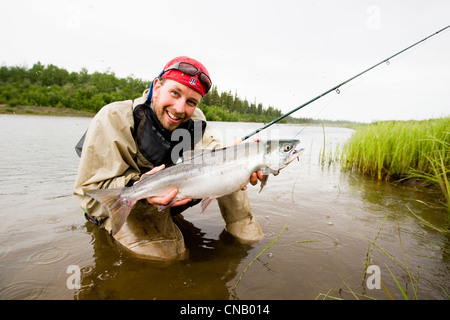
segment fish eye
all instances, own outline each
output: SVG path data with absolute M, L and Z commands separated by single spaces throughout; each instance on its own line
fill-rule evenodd
M 285 145 L 284 148 L 284 152 L 287 152 L 291 150 L 292 148 L 292 146 L 290 145 Z

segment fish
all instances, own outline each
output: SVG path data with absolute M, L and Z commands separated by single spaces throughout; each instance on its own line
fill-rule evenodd
M 132 186 L 120 188 L 90 190 L 86 194 L 99 202 L 107 209 L 111 222 L 113 236 L 121 229 L 136 202 L 142 199 L 155 196 L 165 196 L 171 190 L 177 187 L 178 193 L 172 202 L 165 206 L 159 206 L 158 210 L 163 210 L 178 200 L 188 198 L 201 201 L 202 213 L 204 213 L 209 205 L 213 200 L 240 190 L 246 186 L 252 173 L 261 170 L 263 175 L 260 192 L 266 184 L 270 174 L 276 174 L 294 160 L 298 158 L 304 150 L 300 144 L 300 140 L 291 139 L 283 140 L 265 140 L 246 142 L 224 148 L 212 150 L 201 149 L 188 151 L 183 153 L 181 162 L 165 169 L 144 177 Z

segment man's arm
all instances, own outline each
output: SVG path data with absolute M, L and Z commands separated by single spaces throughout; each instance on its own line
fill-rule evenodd
M 97 189 L 125 187 L 130 180 L 139 180 L 140 171 L 135 161 L 137 148 L 132 135 L 133 125 L 133 118 L 131 101 L 125 101 L 123 102 L 118 102 L 108 105 L 101 109 L 93 119 L 87 131 L 79 166 L 78 173 L 75 184 L 74 193 L 81 206 L 91 215 L 97 216 L 107 216 L 107 212 L 97 201 L 86 195 L 86 191 Z

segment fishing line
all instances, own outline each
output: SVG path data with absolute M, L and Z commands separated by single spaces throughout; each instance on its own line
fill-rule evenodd
M 283 119 L 302 108 L 321 98 L 329 93 L 334 91 L 339 94 L 340 92 L 340 87 L 350 82 L 364 74 L 368 72 L 382 64 L 390 65 L 390 60 L 407 51 L 430 38 L 449 28 L 450 28 L 450 24 L 432 34 L 403 49 L 363 71 L 342 82 L 326 91 L 316 97 L 297 107 L 260 128 L 242 138 L 243 141 L 254 135 Z
M 316 117 L 318 117 L 331 103 L 336 97 L 338 93 L 337 94 L 332 96 L 329 100 L 322 108 L 318 113 L 317 111 Z M 300 133 L 301 133 L 308 127 L 313 123 L 311 122 L 307 122 L 302 128 L 292 139 L 296 138 Z

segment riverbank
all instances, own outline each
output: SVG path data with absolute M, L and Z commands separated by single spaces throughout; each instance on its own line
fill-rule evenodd
M 33 115 L 62 116 L 73 117 L 94 117 L 96 113 L 86 110 L 80 110 L 68 108 L 47 107 L 35 106 L 25 106 L 21 105 L 17 106 L 11 106 L 3 104 L 0 104 L 0 114 L 10 114 Z M 367 125 L 361 123 L 346 121 L 318 120 L 308 119 L 300 119 L 288 117 L 286 124 L 297 125 L 308 125 L 347 128 L 354 129 L 362 125 Z M 222 116 L 227 113 L 224 109 L 221 112 L 222 117 L 215 116 L 211 116 L 211 108 L 203 106 L 200 107 L 205 114 L 208 121 L 237 122 L 253 122 L 262 123 L 259 119 L 254 117 L 251 115 L 245 115 L 240 119 L 232 115 L 226 117 Z
M 450 124 L 450 117 L 420 121 L 386 121 L 358 127 L 350 140 L 345 143 L 341 150 L 329 155 L 329 162 L 339 162 L 343 169 L 369 175 L 379 180 L 392 181 L 401 181 L 407 179 L 418 179 L 438 186 L 442 193 L 442 202 L 447 208 L 448 213 L 447 222 L 450 223 Z
M 0 104 L 0 114 L 10 114 L 39 115 L 56 116 L 79 117 L 92 117 L 96 114 L 93 112 L 82 110 L 78 110 L 67 108 L 46 107 L 32 106 L 17 106 L 11 107 L 7 105 Z

